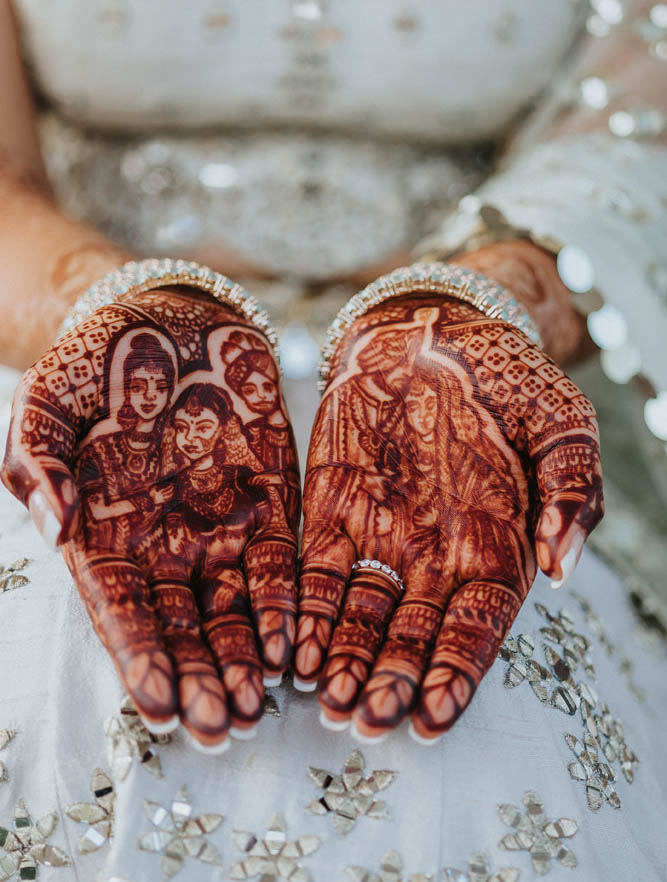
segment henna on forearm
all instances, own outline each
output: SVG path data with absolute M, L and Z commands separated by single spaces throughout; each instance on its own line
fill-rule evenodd
M 432 739 L 452 725 L 465 708 L 493 660 L 530 587 L 539 564 L 556 582 L 564 575 L 561 565 L 569 551 L 580 552 L 580 543 L 603 514 L 597 429 L 591 404 L 559 367 L 516 329 L 452 298 L 425 294 L 398 298 L 381 304 L 353 323 L 338 348 L 311 437 L 304 497 L 305 520 L 295 665 L 298 685 L 305 687 L 319 680 L 324 720 L 338 726 L 351 718 L 365 736 L 381 735 L 412 711 L 412 727 L 418 738 Z M 399 573 L 406 586 L 402 597 L 394 580 L 380 571 L 350 570 L 354 559 L 376 559 Z
M 449 258 L 448 263 L 459 265 L 478 271 L 509 290 L 528 312 L 538 328 L 546 352 L 559 364 L 566 365 L 592 352 L 595 348 L 588 334 L 585 320 L 572 306 L 571 293 L 561 281 L 554 256 L 528 240 L 510 239 Z

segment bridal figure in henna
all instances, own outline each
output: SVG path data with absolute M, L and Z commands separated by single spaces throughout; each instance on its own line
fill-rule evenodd
M 237 332 L 250 335 L 257 351 L 273 359 L 269 343 L 244 318 L 202 293 L 174 288 L 124 295 L 115 303 L 102 307 L 54 345 L 25 375 L 17 392 L 2 480 L 31 510 L 41 529 L 50 520 L 96 631 L 110 653 L 125 688 L 151 731 L 168 731 L 181 721 L 200 749 L 216 752 L 226 748 L 228 732 L 246 738 L 262 714 L 263 680 L 274 684 L 289 663 L 295 630 L 296 602 L 296 538 L 299 508 L 297 459 L 294 446 L 260 460 L 250 450 L 241 425 L 249 419 L 244 404 L 226 384 L 217 342 Z M 159 453 L 170 446 L 168 434 L 180 459 L 160 468 Z M 272 484 L 282 482 L 286 488 L 284 506 Z M 285 414 L 275 369 L 275 400 Z M 283 463 L 282 475 L 271 470 L 275 461 Z
M 189 535 L 218 536 L 220 543 L 229 545 L 229 558 L 238 558 L 245 534 L 252 529 L 253 521 L 260 523 L 269 515 L 268 500 L 262 488 L 251 488 L 252 476 L 262 468 L 260 463 L 247 448 L 241 456 L 230 457 L 224 437 L 232 422 L 238 422 L 233 414 L 231 401 L 225 391 L 211 384 L 196 383 L 186 387 L 175 402 L 169 420 L 165 447 L 174 446 L 167 458 L 177 466 L 173 478 Z M 164 480 L 170 479 L 169 472 L 163 472 Z
M 352 720 L 361 736 L 381 736 L 410 714 L 413 735 L 430 743 L 458 719 L 495 657 L 540 567 L 557 582 L 603 513 L 597 425 L 591 403 L 552 360 L 509 324 L 487 318 L 472 307 L 445 296 L 410 295 L 379 305 L 353 323 L 338 348 L 311 437 L 304 494 L 305 514 L 299 618 L 295 657 L 296 685 L 307 689 L 319 682 L 323 723 L 342 729 Z M 406 591 L 379 569 L 351 569 L 355 559 L 378 559 L 399 573 Z
M 216 616 L 216 592 L 220 591 L 219 581 L 203 575 L 193 581 L 197 603 L 204 617 L 204 633 L 218 660 L 226 663 L 226 682 L 233 680 L 235 688 L 243 681 L 243 700 L 236 699 L 237 688 L 230 689 L 228 704 L 234 717 L 237 734 L 247 731 L 261 716 L 263 699 L 262 670 L 254 647 L 255 637 L 249 622 L 251 614 L 240 561 L 248 538 L 262 524 L 270 522 L 273 514 L 266 490 L 252 478 L 263 468 L 244 442 L 228 393 L 211 383 L 195 383 L 186 387 L 173 405 L 164 438 L 165 456 L 164 479 L 173 482 L 175 504 L 165 520 L 165 551 L 154 567 L 155 584 L 164 592 L 174 590 L 175 575 L 180 572 L 182 582 L 188 582 L 188 572 L 197 572 L 204 557 L 208 571 L 225 572 L 226 613 L 224 617 Z M 236 441 L 233 457 L 225 441 L 225 434 Z

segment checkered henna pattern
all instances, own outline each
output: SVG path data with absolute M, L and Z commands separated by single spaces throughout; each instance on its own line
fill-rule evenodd
M 16 396 L 8 448 L 2 471 L 3 482 L 34 512 L 56 523 L 64 555 L 99 636 L 111 654 L 122 681 L 148 724 L 159 731 L 181 720 L 199 745 L 212 750 L 223 746 L 229 729 L 248 730 L 257 723 L 263 708 L 263 677 L 277 677 L 289 663 L 295 631 L 297 530 L 300 512 L 300 489 L 295 445 L 280 386 L 278 369 L 268 340 L 242 317 L 198 292 L 167 290 L 126 296 L 100 309 L 60 341 L 26 372 Z
M 597 424 L 591 403 L 559 367 L 511 325 L 484 317 L 467 303 L 425 293 L 383 303 L 355 322 L 339 346 L 312 433 L 304 492 L 305 516 L 295 666 L 302 687 L 319 682 L 319 698 L 325 719 L 335 726 L 351 719 L 362 736 L 382 735 L 411 713 L 413 732 L 420 739 L 433 739 L 454 724 L 492 663 L 534 579 L 538 566 L 556 582 L 568 574 L 587 536 L 603 515 L 603 500 Z M 405 584 L 404 594 L 383 572 L 351 568 L 358 558 L 378 559 L 398 572 Z

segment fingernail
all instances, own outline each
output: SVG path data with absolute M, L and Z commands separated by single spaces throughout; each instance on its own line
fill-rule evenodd
M 412 721 L 410 721 L 408 729 L 409 736 L 417 743 L 423 746 L 427 746 L 429 747 L 435 745 L 440 739 L 440 735 L 432 738 L 426 738 L 418 733 L 415 729 Z
M 331 720 L 325 715 L 324 711 L 320 711 L 319 719 L 321 724 L 323 727 L 332 731 L 340 732 L 346 730 L 350 723 L 350 719 L 339 721 Z
M 374 745 L 383 742 L 387 737 L 389 733 L 386 732 L 376 736 L 372 736 L 362 733 L 358 730 L 354 721 L 351 724 L 350 732 L 351 736 L 358 742 L 368 745 Z
M 551 589 L 558 589 L 562 587 L 571 576 L 575 569 L 582 551 L 585 539 L 585 536 L 582 531 L 578 531 L 574 538 L 570 548 L 561 560 L 561 578 L 558 580 L 551 580 Z
M 268 688 L 280 686 L 282 680 L 282 676 L 283 675 L 279 674 L 274 676 L 263 675 L 263 685 Z
M 312 692 L 316 690 L 317 686 L 317 681 L 307 682 L 302 680 L 296 676 L 293 676 L 293 682 L 294 688 L 302 692 Z
M 220 755 L 228 750 L 230 746 L 230 739 L 226 737 L 223 741 L 217 744 L 207 745 L 201 743 L 186 729 L 188 740 L 195 749 L 202 754 L 211 756 Z
M 36 489 L 30 496 L 28 505 L 31 516 L 45 543 L 50 549 L 55 550 L 58 545 L 58 540 L 62 527 L 43 493 Z
M 255 725 L 248 728 L 241 728 L 232 726 L 229 731 L 229 734 L 234 738 L 238 740 L 250 740 L 256 737 L 259 726 Z
M 140 715 L 143 723 L 147 730 L 152 734 L 157 735 L 168 734 L 174 731 L 180 724 L 180 719 L 178 715 L 173 716 L 164 722 L 160 723 L 146 719 L 144 716 Z

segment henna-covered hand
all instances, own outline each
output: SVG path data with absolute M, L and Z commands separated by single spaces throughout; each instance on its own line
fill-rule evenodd
M 111 655 L 127 690 L 152 731 L 167 731 L 181 720 L 197 745 L 215 752 L 224 748 L 229 727 L 241 737 L 250 735 L 263 710 L 263 681 L 275 683 L 291 658 L 296 612 L 295 568 L 300 500 L 296 449 L 281 392 L 276 362 L 266 338 L 242 318 L 205 295 L 178 289 L 137 294 L 100 309 L 65 337 L 27 371 L 17 391 L 2 478 L 7 487 L 28 506 L 45 537 L 63 544 L 64 554 L 96 630 Z
M 412 712 L 411 730 L 418 740 L 432 740 L 455 723 L 493 661 L 535 577 L 537 565 L 558 585 L 573 569 L 585 539 L 603 514 L 597 423 L 592 405 L 555 363 L 512 326 L 487 318 L 468 304 L 436 295 L 414 295 L 383 303 L 352 324 L 338 348 L 311 438 L 304 494 L 305 516 L 295 665 L 298 687 L 311 689 L 319 681 L 323 723 L 340 729 L 351 719 L 362 737 L 381 736 Z M 354 560 L 378 559 L 400 574 L 406 591 L 380 570 L 351 568 Z

